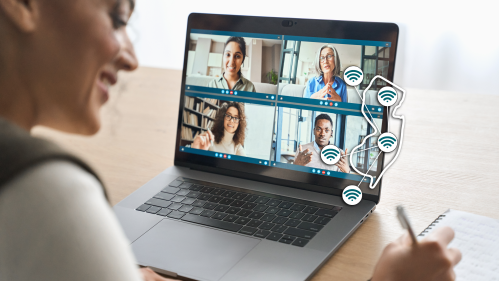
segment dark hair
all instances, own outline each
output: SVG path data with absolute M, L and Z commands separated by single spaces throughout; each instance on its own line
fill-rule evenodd
M 323 114 L 325 113 L 318 115 L 315 119 L 314 128 L 317 124 L 318 120 L 321 120 L 322 119 L 330 121 L 331 125 L 331 127 L 333 126 L 333 122 L 331 118 L 328 114 Z
M 227 45 L 231 42 L 234 42 L 238 44 L 241 51 L 243 55 L 243 60 L 242 62 L 243 64 L 246 56 L 246 43 L 243 37 L 238 37 L 232 36 L 228 38 L 224 46 L 224 52 L 225 54 L 225 49 Z M 238 74 L 240 77 L 242 74 L 241 69 L 239 69 Z
M 236 146 L 239 144 L 244 145 L 246 126 L 246 120 L 244 110 L 244 104 L 237 102 L 229 102 L 223 104 L 218 111 L 212 126 L 211 130 L 215 138 L 215 143 L 219 144 L 222 140 L 224 135 L 224 118 L 228 108 L 233 107 L 238 110 L 239 119 L 239 123 L 234 135 L 233 140 Z

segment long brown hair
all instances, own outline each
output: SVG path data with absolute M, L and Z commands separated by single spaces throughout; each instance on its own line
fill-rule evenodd
M 229 102 L 223 104 L 218 111 L 213 124 L 211 130 L 215 138 L 215 143 L 219 144 L 222 140 L 224 135 L 224 118 L 228 108 L 233 107 L 238 110 L 239 119 L 239 123 L 234 135 L 233 140 L 236 146 L 240 144 L 244 146 L 245 135 L 246 129 L 246 119 L 244 111 L 244 104 L 237 102 Z

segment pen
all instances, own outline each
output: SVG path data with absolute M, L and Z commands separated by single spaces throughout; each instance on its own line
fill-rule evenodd
M 418 242 L 415 234 L 414 233 L 413 229 L 409 222 L 408 218 L 403 207 L 403 206 L 400 205 L 396 207 L 397 211 L 397 216 L 403 228 L 406 229 L 409 233 L 413 242 L 413 245 L 417 245 Z

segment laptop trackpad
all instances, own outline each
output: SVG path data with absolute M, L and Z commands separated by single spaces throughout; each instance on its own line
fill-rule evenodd
M 177 273 L 179 275 L 195 279 L 210 280 L 218 280 L 254 247 L 260 242 L 260 240 L 222 231 L 172 220 L 168 219 L 164 219 L 132 244 L 132 248 L 140 265 L 151 266 Z

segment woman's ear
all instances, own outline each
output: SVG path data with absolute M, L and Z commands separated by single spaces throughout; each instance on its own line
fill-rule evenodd
M 18 29 L 23 32 L 30 32 L 35 30 L 39 12 L 39 0 L 0 0 L 0 16 L 2 15 L 9 21 Z

